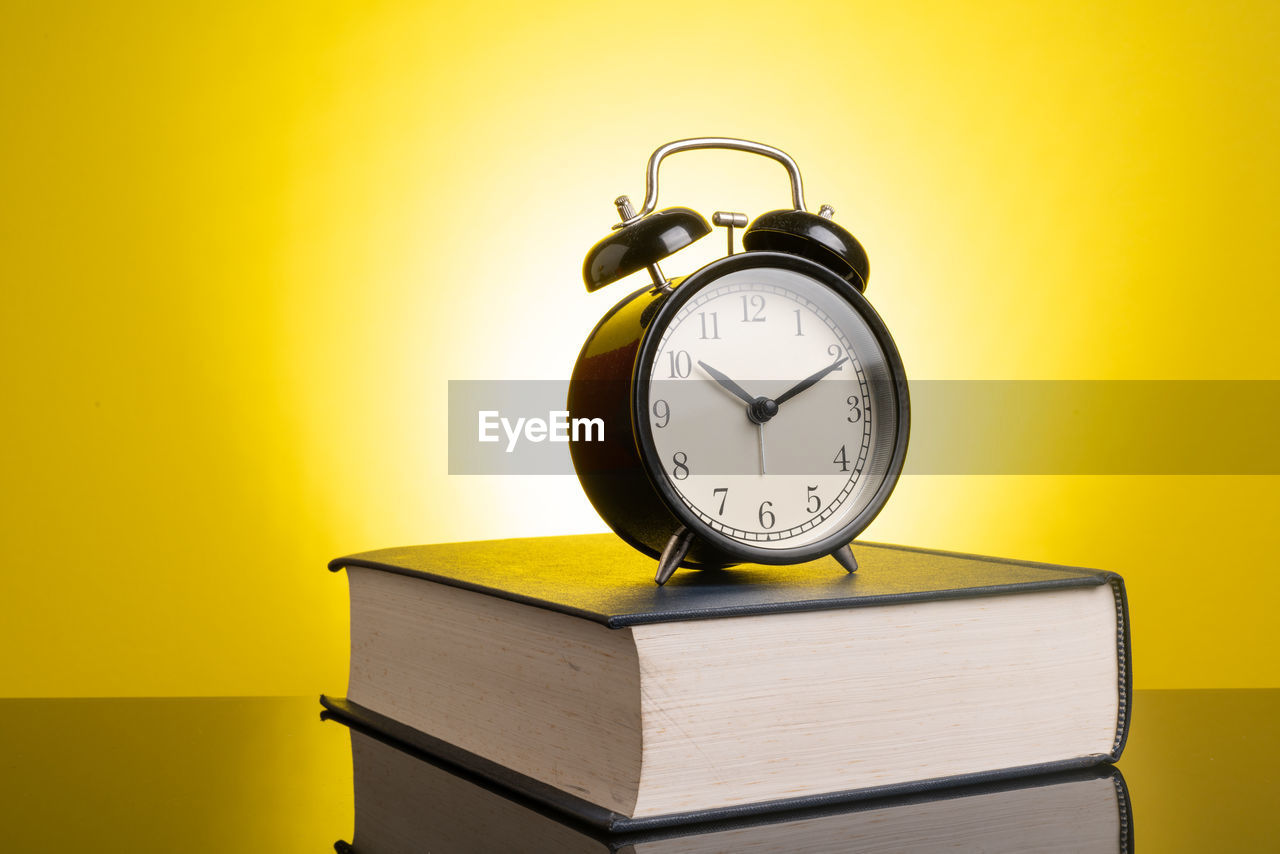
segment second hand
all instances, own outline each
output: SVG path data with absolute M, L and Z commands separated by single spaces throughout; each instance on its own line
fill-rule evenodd
M 759 450 L 760 472 L 761 476 L 766 475 L 766 464 L 764 440 L 764 424 L 759 422 L 758 427 Z

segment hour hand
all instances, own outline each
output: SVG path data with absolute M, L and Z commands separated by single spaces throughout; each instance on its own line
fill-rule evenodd
M 696 363 L 720 385 L 746 403 L 751 404 L 755 403 L 755 398 L 728 376 L 700 360 Z

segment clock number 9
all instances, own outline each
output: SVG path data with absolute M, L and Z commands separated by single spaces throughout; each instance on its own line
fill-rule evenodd
M 670 420 L 670 408 L 667 401 L 659 399 L 653 405 L 653 412 L 657 419 L 661 419 L 654 425 L 660 429 L 666 427 Z
M 761 503 L 758 515 L 759 521 L 762 527 L 767 530 L 772 528 L 776 521 L 775 515 L 767 508 L 772 507 L 772 502 L 767 500 Z
M 850 395 L 846 402 L 849 406 L 849 410 L 852 414 L 847 417 L 848 423 L 857 423 L 861 418 L 861 411 L 859 407 L 859 398 L 855 395 Z
M 687 454 L 682 451 L 677 451 L 673 457 L 673 477 L 677 480 L 685 480 L 689 475 L 689 469 L 687 463 Z

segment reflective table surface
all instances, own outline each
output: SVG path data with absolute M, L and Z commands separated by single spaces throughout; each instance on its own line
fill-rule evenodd
M 339 840 L 351 841 L 356 819 L 353 806 L 352 733 L 339 723 L 320 720 L 318 698 L 285 698 L 0 700 L 0 825 L 7 850 L 26 852 L 329 852 Z M 1250 691 L 1137 691 L 1130 740 L 1118 766 L 1128 787 L 1134 848 L 1144 852 L 1221 851 L 1280 851 L 1280 736 L 1280 690 Z M 749 828 L 726 842 L 666 840 L 660 850 L 757 850 Z M 455 822 L 456 813 L 432 814 L 430 803 L 414 803 L 415 821 L 426 824 Z M 859 850 L 837 838 L 807 850 Z M 951 841 L 967 851 L 965 838 Z

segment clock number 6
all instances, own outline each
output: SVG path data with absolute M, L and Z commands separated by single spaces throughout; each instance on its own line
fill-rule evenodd
M 767 508 L 772 507 L 772 502 L 767 500 L 761 503 L 758 515 L 759 521 L 762 527 L 767 530 L 772 528 L 776 521 L 775 515 Z
M 687 454 L 682 451 L 677 451 L 673 457 L 673 477 L 678 480 L 685 480 L 689 475 L 689 469 L 687 463 Z

